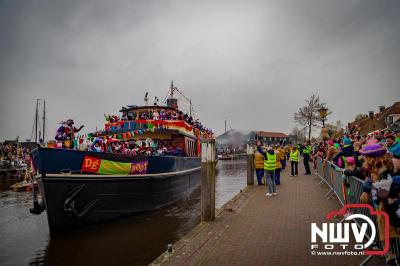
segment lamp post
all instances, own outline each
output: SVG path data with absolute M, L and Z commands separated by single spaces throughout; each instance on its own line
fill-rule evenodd
M 324 124 L 327 118 L 326 119 L 328 110 L 326 107 L 322 106 L 318 111 L 319 111 L 321 120 L 322 122 L 322 126 L 324 129 L 325 125 Z
M 322 106 L 318 111 L 319 111 L 321 120 L 322 122 L 322 127 L 321 132 L 322 140 L 325 140 L 329 138 L 328 131 L 325 127 L 325 123 L 328 112 L 328 109 L 326 107 Z

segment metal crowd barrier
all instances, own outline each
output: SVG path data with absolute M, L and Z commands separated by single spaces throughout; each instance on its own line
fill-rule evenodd
M 334 194 L 337 198 L 343 207 L 346 204 L 355 204 L 360 203 L 360 197 L 363 192 L 363 185 L 364 181 L 358 178 L 352 176 L 348 177 L 343 174 L 343 169 L 340 169 L 332 167 L 332 163 L 324 161 L 318 157 L 317 166 L 317 174 L 321 179 L 318 185 L 325 184 L 328 186 L 329 190 L 325 197 L 329 200 Z M 379 237 L 379 228 L 376 220 L 376 216 L 370 214 L 368 209 L 364 208 L 360 208 L 358 209 L 351 209 L 351 213 L 346 214 L 348 215 L 357 213 L 365 215 L 373 221 L 377 230 L 374 242 L 373 249 L 379 250 L 383 250 L 384 246 Z M 390 238 L 390 252 L 396 256 L 394 257 L 400 256 L 400 238 Z M 373 256 L 369 256 L 359 265 L 366 265 Z M 371 228 L 368 227 L 366 234 L 366 238 L 370 239 L 371 233 Z M 359 220 L 356 220 L 358 226 L 361 226 Z M 343 217 L 342 221 L 344 221 Z

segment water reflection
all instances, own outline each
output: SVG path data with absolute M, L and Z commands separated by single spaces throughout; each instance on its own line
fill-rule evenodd
M 26 192 L 17 193 L 11 192 L 0 192 L 0 261 L 5 265 L 146 265 L 167 249 L 167 244 L 175 242 L 199 223 L 200 219 L 200 188 L 187 199 L 159 211 L 139 214 L 126 219 L 73 231 L 49 237 L 46 213 L 38 216 L 31 215 L 28 210 L 31 205 L 31 194 Z M 235 161 L 222 161 L 218 163 L 216 181 L 216 207 L 218 208 L 240 191 L 246 185 L 246 163 L 242 160 Z
M 219 161 L 217 166 L 216 187 L 216 207 L 219 208 L 237 194 L 246 186 L 247 180 L 246 174 L 247 168 L 246 160 L 242 159 L 240 160 L 235 160 Z
M 53 236 L 49 241 L 45 254 L 41 253 L 32 261 L 31 265 L 40 265 L 43 261 L 48 265 L 143 265 L 149 263 L 163 251 L 166 249 L 167 244 L 177 240 L 185 233 L 199 223 L 199 200 L 200 190 L 197 190 L 190 199 L 181 202 L 169 208 L 156 212 L 139 214 L 126 219 L 73 231 Z

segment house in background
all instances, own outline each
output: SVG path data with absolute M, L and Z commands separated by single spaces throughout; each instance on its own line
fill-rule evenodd
M 251 132 L 245 132 L 233 129 L 230 129 L 230 130 L 216 137 L 216 142 L 217 150 L 220 151 L 234 151 L 232 150 L 238 151 L 242 151 L 246 149 L 246 145 L 251 141 Z
M 265 145 L 279 145 L 283 144 L 284 145 L 288 143 L 289 143 L 289 137 L 287 134 L 280 132 L 275 132 L 259 131 L 254 132 L 256 133 L 255 136 L 257 140 L 261 140 Z
M 398 129 L 400 120 L 400 102 L 395 102 L 392 106 L 388 107 L 383 106 L 379 106 L 379 110 L 378 114 L 373 111 L 369 111 L 368 115 L 364 118 L 348 123 L 348 128 L 350 132 L 354 132 L 358 131 L 364 136 L 368 134 L 388 128 Z
M 277 145 L 286 144 L 290 143 L 288 135 L 284 133 L 278 132 L 256 131 L 257 130 L 247 131 L 243 131 L 232 129 L 216 137 L 216 144 L 218 152 L 226 152 L 228 153 L 233 151 L 238 152 L 246 152 L 246 144 L 255 144 L 257 140 L 261 140 L 265 145 Z

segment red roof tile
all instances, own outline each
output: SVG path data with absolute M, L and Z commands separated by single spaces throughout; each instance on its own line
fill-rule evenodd
M 270 132 L 262 131 L 258 131 L 257 134 L 258 136 L 265 137 L 273 137 L 282 138 L 286 138 L 289 136 L 285 134 L 280 132 Z

